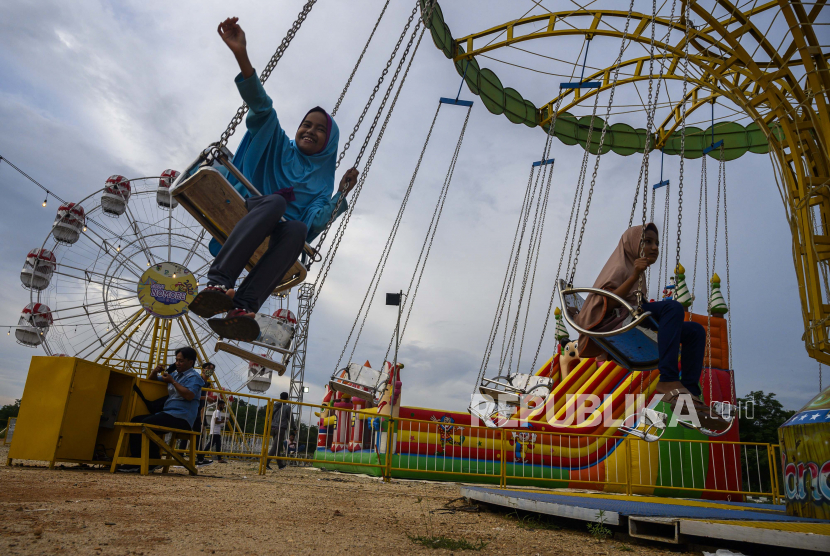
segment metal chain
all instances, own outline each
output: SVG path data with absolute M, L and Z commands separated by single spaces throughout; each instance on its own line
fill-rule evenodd
M 706 159 L 704 156 L 702 160 L 701 177 L 699 200 L 699 205 L 695 251 L 692 281 L 692 303 L 689 308 L 691 313 L 695 299 L 695 295 L 697 268 L 699 253 L 700 228 L 703 217 L 702 208 L 706 190 L 708 189 L 706 163 Z
M 649 89 L 647 107 L 646 141 L 644 147 L 644 161 L 645 167 L 641 165 L 630 216 L 628 227 L 632 226 L 641 185 L 645 197 L 648 186 L 648 156 L 652 139 L 651 130 L 654 124 L 654 117 L 659 101 L 660 87 L 665 69 L 665 60 L 661 57 L 660 70 L 657 80 L 657 90 L 652 103 L 653 71 L 655 44 L 656 12 L 656 1 L 653 1 L 652 24 L 650 45 L 649 68 Z M 663 40 L 663 44 L 668 43 L 672 28 L 669 24 Z M 672 2 L 669 21 L 673 21 L 675 10 L 676 0 Z M 653 207 L 651 221 L 653 221 Z M 645 170 L 645 181 L 643 181 L 644 175 Z
M 317 0 L 308 0 L 300 12 L 268 63 L 265 68 L 260 74 L 259 79 L 264 84 L 276 66 L 310 12 Z M 226 147 L 228 141 L 244 118 L 249 108 L 247 104 L 243 103 L 234 116 L 228 125 L 226 129 L 221 135 L 218 144 L 219 148 Z
M 541 245 L 546 219 L 554 166 L 551 163 L 547 184 L 545 188 L 544 206 L 542 208 L 542 219 L 538 234 L 537 244 L 535 251 L 535 259 L 533 267 L 533 273 L 530 283 L 530 291 L 528 295 L 527 305 L 527 309 L 525 316 L 517 361 L 517 373 L 519 369 L 523 351 L 523 347 L 529 315 L 532 297 L 541 249 Z M 531 368 L 531 373 L 535 371 L 535 366 Z
M 576 211 L 577 195 L 575 193 L 564 240 L 555 276 L 555 282 L 551 292 L 550 299 L 540 338 L 533 361 L 531 368 L 535 370 L 549 320 L 552 310 L 558 285 L 558 281 L 562 267 L 568 239 L 570 235 L 572 224 L 576 223 Z M 556 113 L 558 113 L 560 101 L 557 101 Z
M 516 228 L 505 274 L 494 319 L 485 349 L 476 384 L 473 393 L 475 394 L 485 372 L 494 346 L 504 309 L 510 287 L 508 284 L 512 284 L 512 279 L 511 270 L 514 266 L 510 263 L 513 259 L 516 247 L 516 241 L 518 237 L 524 213 L 530 202 L 530 193 L 533 180 L 534 168 L 532 165 L 528 181 Z
M 727 192 L 726 167 L 724 159 L 724 148 L 722 144 L 721 151 L 721 163 L 723 166 L 723 203 L 724 225 L 725 258 L 726 268 L 726 276 L 727 304 L 731 312 L 733 308 L 731 301 L 730 283 L 730 264 L 729 253 L 727 199 Z M 732 315 L 727 321 L 728 348 L 729 358 L 730 382 L 730 399 L 733 406 L 736 401 L 736 394 L 734 382 L 734 372 L 732 352 L 732 329 L 731 325 L 732 319 Z
M 355 136 L 358 131 L 386 76 L 418 9 L 417 1 L 416 6 L 412 11 L 401 34 L 366 103 L 336 162 L 335 169 L 339 169 L 341 163 Z M 382 111 L 388 99 L 398 74 L 420 25 L 420 18 L 411 36 L 405 52 L 400 61 L 394 77 L 387 90 L 381 105 L 376 114 L 371 127 L 365 138 L 358 155 L 353 166 L 356 167 L 359 163 L 371 138 Z M 333 209 L 329 219 L 319 238 L 315 249 L 319 252 L 324 243 L 332 224 L 336 218 L 345 196 L 341 194 Z M 331 249 L 326 257 L 330 257 Z M 344 227 L 342 221 L 340 227 Z M 327 264 L 324 259 L 323 264 Z
M 683 87 L 682 91 L 683 105 L 683 116 L 681 122 L 681 139 L 678 188 L 678 216 L 675 270 L 680 266 L 680 260 L 682 222 L 683 189 L 686 129 L 686 121 L 688 112 L 686 100 L 688 81 L 689 49 L 690 37 L 689 38 L 690 16 L 690 2 L 686 2 L 685 7 L 684 43 L 683 74 Z
M 334 242 L 322 263 L 324 270 L 319 273 L 314 283 L 315 293 L 308 308 L 309 313 L 314 309 L 349 222 L 352 215 L 374 159 L 408 74 L 424 33 L 422 31 L 403 76 L 395 96 L 373 146 L 366 164 L 355 188 L 348 210 L 336 232 Z M 418 32 L 420 24 L 420 19 L 414 30 L 409 42 L 386 92 L 384 99 L 377 112 L 379 116 L 396 82 L 397 77 L 409 51 L 415 36 Z M 332 214 L 336 214 L 343 197 L 341 196 Z M 331 217 L 326 229 L 327 231 L 331 225 L 332 221 Z M 367 141 L 371 135 L 367 134 Z
M 590 187 L 582 220 L 578 243 L 574 257 L 574 261 L 568 284 L 572 284 L 575 274 L 584 237 L 584 233 L 587 222 L 593 193 L 595 187 L 598 170 L 608 126 L 608 121 L 616 89 L 620 68 L 620 64 L 625 48 L 625 41 L 628 34 L 634 1 L 635 0 L 631 0 L 624 29 L 619 53 L 615 63 L 615 70 L 609 97 L 608 105 L 598 148 Z
M 469 106 L 449 168 L 441 191 L 439 195 L 439 200 L 428 228 L 425 240 L 426 252 L 423 245 L 415 269 L 406 294 L 406 302 L 407 314 L 403 325 L 400 330 L 399 341 L 403 339 L 420 285 L 438 227 L 450 186 L 470 117 L 472 106 Z M 420 264 L 420 272 L 414 290 L 411 285 Z M 394 337 L 394 333 L 383 360 L 387 361 Z M 423 254 L 423 263 L 421 264 L 422 256 Z M 427 246 L 427 238 L 429 241 Z
M 520 318 L 529 276 L 536 244 L 537 232 L 537 224 L 539 220 L 540 209 L 544 208 L 545 201 L 543 197 L 548 198 L 543 193 L 545 186 L 544 175 L 548 170 L 547 165 L 542 165 L 536 179 L 537 186 L 534 186 L 534 190 L 536 190 L 541 178 L 542 188 L 539 189 L 539 195 L 536 201 L 536 207 L 529 237 L 528 247 L 522 283 L 520 290 L 513 327 L 510 334 L 510 352 L 508 368 L 508 375 L 511 375 L 513 356 L 517 334 L 518 325 Z M 543 153 L 542 161 L 546 160 L 548 155 L 551 141 L 551 136 L 548 132 Z M 531 293 L 533 283 L 531 281 Z M 529 300 L 528 298 L 528 312 L 529 310 Z
M 383 274 L 404 213 L 427 147 L 434 129 L 441 106 L 439 102 L 416 166 L 402 201 L 383 250 L 358 312 L 353 323 L 346 341 L 335 366 L 335 372 L 339 367 L 364 308 L 368 299 L 369 305 L 365 313 L 348 361 L 351 361 L 369 313 L 380 279 Z
M 576 215 L 578 216 L 582 206 L 582 199 L 584 191 L 584 185 L 587 174 L 588 162 L 590 153 L 587 147 L 591 143 L 598 104 L 598 95 L 595 95 L 595 101 L 593 106 L 591 120 L 586 140 L 586 148 L 583 157 L 577 184 L 577 190 L 574 197 L 578 197 L 576 203 Z M 573 257 L 576 241 L 576 232 L 571 239 L 571 243 L 569 251 L 569 256 L 566 268 L 566 276 L 569 274 Z
M 342 102 L 348 90 L 368 48 L 388 6 L 390 0 L 386 0 L 381 12 L 359 57 L 332 111 L 330 116 L 334 117 L 337 113 Z

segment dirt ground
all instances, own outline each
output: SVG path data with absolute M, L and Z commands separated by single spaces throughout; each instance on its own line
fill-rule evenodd
M 408 536 L 441 536 L 486 544 L 478 554 L 561 555 L 673 554 L 665 548 L 612 539 L 600 543 L 579 523 L 534 524 L 498 510 L 462 511 L 458 484 L 397 481 L 387 484 L 377 479 L 317 470 L 309 467 L 290 467 L 258 477 L 255 462 L 218 463 L 201 468 L 199 477 L 189 477 L 181 470 L 145 476 L 119 474 L 68 464 L 51 472 L 42 464 L 5 466 L 7 448 L 0 448 L 0 552 L 4 554 L 255 554 L 452 554 L 476 554 L 470 550 L 431 549 L 414 543 Z

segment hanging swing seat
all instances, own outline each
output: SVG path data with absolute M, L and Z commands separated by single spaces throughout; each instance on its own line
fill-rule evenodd
M 283 356 L 283 362 L 281 363 L 267 357 L 246 349 L 237 344 L 221 341 L 217 341 L 215 347 L 215 352 L 225 352 L 262 366 L 263 367 L 276 371 L 278 375 L 282 376 L 286 370 L 285 360 L 288 356 Z M 274 349 L 273 347 L 258 342 L 255 344 L 268 349 Z
M 597 288 L 579 288 L 569 287 L 565 281 L 560 279 L 558 289 L 562 305 L 565 309 L 563 313 L 565 319 L 576 331 L 589 337 L 608 353 L 611 358 L 622 367 L 632 371 L 645 371 L 657 368 L 659 357 L 657 342 L 657 325 L 648 311 L 640 313 L 623 298 L 611 292 Z M 590 293 L 611 298 L 617 301 L 629 312 L 629 316 L 617 330 L 599 332 L 584 329 L 574 322 L 574 318 L 583 307 L 584 299 L 578 293 Z
M 172 193 L 174 199 L 204 227 L 207 232 L 221 244 L 225 242 L 235 226 L 247 213 L 244 199 L 222 174 L 211 166 L 202 166 L 194 173 L 174 186 Z M 275 293 L 287 290 L 304 281 L 308 270 L 299 259 L 294 263 L 275 290 Z M 245 268 L 250 271 L 264 254 L 268 247 L 268 238 L 256 249 Z M 305 252 L 313 255 L 314 251 L 306 243 Z
M 676 420 L 680 425 L 691 429 L 696 430 L 709 437 L 718 437 L 727 433 L 732 427 L 735 421 L 735 417 L 736 413 L 734 405 L 728 402 L 712 401 L 710 404 L 710 414 L 720 418 L 726 422 L 727 426 L 720 430 L 714 430 L 700 426 L 696 426 L 692 423 L 681 419 Z
M 499 376 L 493 379 L 483 378 L 478 390 L 481 394 L 508 405 L 518 405 L 524 396 L 531 395 L 547 398 L 554 384 L 550 378 L 527 374 L 516 374 L 511 376 Z
M 625 425 L 625 420 L 620 427 L 621 431 L 629 435 L 647 442 L 654 442 L 660 439 L 666 430 L 668 418 L 667 414 L 655 410 L 650 408 L 645 408 L 642 412 L 632 415 L 635 419 L 636 424 L 632 427 Z
M 391 365 L 385 363 L 383 372 L 357 363 L 350 363 L 347 367 L 336 372 L 332 375 L 329 385 L 332 390 L 377 403 L 379 403 L 389 380 Z
M 500 424 L 506 424 L 506 418 L 513 414 L 514 410 L 512 407 L 504 403 L 488 398 L 474 397 L 467 409 L 468 413 L 472 416 L 483 422 L 487 428 L 500 428 Z

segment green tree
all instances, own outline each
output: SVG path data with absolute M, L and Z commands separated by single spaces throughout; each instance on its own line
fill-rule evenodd
M 0 407 L 0 429 L 5 429 L 9 418 L 18 416 L 20 407 L 20 399 L 16 399 L 14 403 Z M 5 432 L 3 432 L 3 437 L 5 437 Z
M 752 391 L 746 396 L 738 399 L 740 405 L 739 418 L 739 434 L 741 442 L 753 442 L 774 445 L 778 445 L 778 428 L 796 412 L 792 410 L 786 410 L 776 398 L 774 393 L 767 394 L 762 391 Z M 743 478 L 743 490 L 771 492 L 772 486 L 767 447 L 746 445 L 741 449 L 744 462 L 741 466 Z M 773 448 L 772 457 L 777 459 L 778 453 Z M 783 484 L 780 475 L 780 463 L 779 466 L 779 484 Z
M 778 444 L 778 428 L 796 412 L 792 410 L 786 410 L 776 398 L 774 393 L 766 394 L 762 391 L 752 391 L 747 396 L 738 399 L 741 409 L 739 423 L 740 441 L 745 442 L 756 442 L 774 444 Z

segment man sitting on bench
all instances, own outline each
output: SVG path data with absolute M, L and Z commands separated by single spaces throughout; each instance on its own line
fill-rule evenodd
M 172 373 L 167 373 L 162 365 L 157 366 L 149 376 L 149 380 L 157 380 L 167 383 L 168 395 L 162 411 L 152 414 L 135 416 L 131 421 L 191 431 L 191 425 L 197 416 L 201 389 L 205 384 L 201 376 L 194 368 L 197 357 L 196 351 L 191 347 L 182 347 L 175 350 L 175 363 L 176 371 Z M 140 457 L 141 451 L 141 435 L 133 434 L 129 438 L 130 453 L 132 457 Z M 155 443 L 151 442 L 149 448 L 149 459 L 156 459 L 160 458 L 160 449 Z M 140 467 L 136 465 L 123 465 L 117 471 L 136 473 L 140 471 Z

